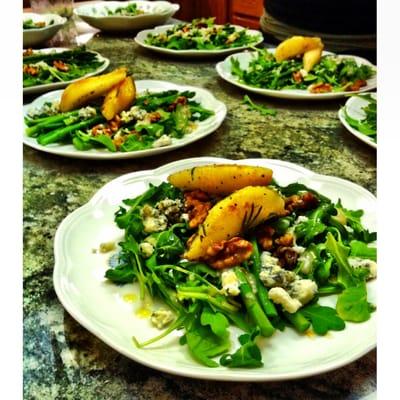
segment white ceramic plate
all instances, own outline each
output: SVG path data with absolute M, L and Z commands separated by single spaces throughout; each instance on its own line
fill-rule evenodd
M 102 56 L 99 53 L 91 51 L 96 54 L 98 60 L 104 63 L 95 70 L 80 77 L 79 78 L 67 81 L 57 82 L 46 84 L 37 85 L 23 88 L 23 92 L 25 95 L 42 93 L 47 92 L 51 90 L 59 89 L 65 87 L 72 82 L 91 76 L 98 74 L 105 70 L 109 66 L 110 60 Z M 61 53 L 61 52 L 71 50 L 67 48 L 44 48 L 34 52 L 34 53 L 38 52 L 47 54 L 52 52 Z
M 296 165 L 279 160 L 257 159 L 235 161 L 209 157 L 179 160 L 153 170 L 129 173 L 111 181 L 98 191 L 88 203 L 76 210 L 63 220 L 56 233 L 54 247 L 55 252 L 54 285 L 59 299 L 68 312 L 83 326 L 118 352 L 144 365 L 173 374 L 204 379 L 238 381 L 269 381 L 293 379 L 319 374 L 345 365 L 361 357 L 376 346 L 376 313 L 372 314 L 371 319 L 363 323 L 346 323 L 346 329 L 339 332 L 330 332 L 325 336 L 301 336 L 292 329 L 288 329 L 260 342 L 264 364 L 263 368 L 249 369 L 207 368 L 193 361 L 185 347 L 179 345 L 178 338 L 183 333 L 175 331 L 161 341 L 144 349 L 137 349 L 131 341 L 134 334 L 140 342 L 161 333 L 148 320 L 139 318 L 136 313 L 140 306 L 140 301 L 130 302 L 124 301 L 124 296 L 134 293 L 138 297 L 138 288 L 134 285 L 117 286 L 104 280 L 109 254 L 93 253 L 92 249 L 98 248 L 100 243 L 121 240 L 124 233 L 114 224 L 114 215 L 123 199 L 135 197 L 144 192 L 151 184 L 160 184 L 169 174 L 186 168 L 213 163 L 235 163 L 268 167 L 273 169 L 275 178 L 281 185 L 297 181 L 306 184 L 334 200 L 341 198 L 344 207 L 365 210 L 363 222 L 369 229 L 376 230 L 376 199 L 370 192 L 355 184 L 335 177 L 319 175 Z M 376 281 L 371 281 L 368 285 L 369 301 L 376 303 Z M 320 303 L 335 307 L 336 296 L 322 297 Z M 237 347 L 237 336 L 241 333 L 232 327 L 232 343 Z
M 352 94 L 371 90 L 376 88 L 376 75 L 367 80 L 367 85 L 363 87 L 358 91 L 350 92 L 337 92 L 313 94 L 305 90 L 292 89 L 282 90 L 263 89 L 251 86 L 240 82 L 238 77 L 232 74 L 231 69 L 231 58 L 233 57 L 239 60 L 240 66 L 243 70 L 247 68 L 251 60 L 257 56 L 257 52 L 245 51 L 228 57 L 216 65 L 216 69 L 220 77 L 232 84 L 248 91 L 267 96 L 289 99 L 306 100 L 319 100 L 339 98 Z M 367 60 L 357 56 L 349 55 L 339 55 L 337 56 L 348 58 L 353 58 L 358 65 L 365 64 L 375 68 L 376 67 Z M 268 52 L 275 52 L 275 48 L 270 48 Z M 333 53 L 323 52 L 323 55 L 331 54 Z
M 153 80 L 140 80 L 135 82 L 137 90 L 139 94 L 147 90 L 151 92 L 157 92 L 175 89 L 176 90 L 183 91 L 187 90 L 197 92 L 193 100 L 198 101 L 204 107 L 208 109 L 213 110 L 215 114 L 206 120 L 197 122 L 197 126 L 195 130 L 180 139 L 172 138 L 172 144 L 167 146 L 136 151 L 128 152 L 111 152 L 105 149 L 93 149 L 86 151 L 79 151 L 71 144 L 52 144 L 47 146 L 43 146 L 38 143 L 36 139 L 23 135 L 23 143 L 35 149 L 46 152 L 67 157 L 87 159 L 115 159 L 138 158 L 152 156 L 173 150 L 187 145 L 208 135 L 217 129 L 221 124 L 226 116 L 227 110 L 225 104 L 218 100 L 207 90 L 202 88 L 185 85 L 179 85 L 169 82 Z M 46 102 L 52 102 L 60 99 L 63 90 L 58 90 L 43 95 L 34 100 L 31 104 L 24 106 L 24 116 L 33 107 L 40 107 Z
M 146 41 L 148 34 L 154 34 L 154 35 L 165 32 L 173 26 L 172 24 L 168 25 L 159 26 L 155 28 L 141 31 L 136 35 L 135 40 L 139 45 L 143 47 L 154 51 L 159 53 L 190 58 L 210 56 L 218 56 L 230 54 L 250 47 L 250 45 L 243 46 L 225 49 L 215 50 L 181 50 L 169 49 L 147 44 Z M 262 33 L 256 30 L 248 29 L 248 34 L 252 36 L 256 36 L 258 38 L 256 42 L 252 43 L 251 46 L 255 46 L 263 42 L 263 37 Z M 243 27 L 236 25 L 232 25 L 238 30 L 244 29 Z
M 58 31 L 67 21 L 67 19 L 56 14 L 45 14 L 27 13 L 23 13 L 23 21 L 31 19 L 35 22 L 39 22 L 43 21 L 46 22 L 46 26 L 42 28 L 30 29 L 23 29 L 23 47 L 26 48 L 33 47 L 38 45 L 53 37 Z M 53 20 L 55 22 L 51 25 L 47 25 Z
M 90 25 L 104 31 L 120 32 L 136 30 L 153 27 L 164 23 L 178 11 L 180 7 L 178 4 L 173 4 L 167 1 L 105 1 L 92 4 L 88 4 L 82 5 L 74 9 L 74 13 Z M 107 15 L 107 10 L 114 10 L 119 7 L 125 7 L 132 3 L 136 3 L 138 8 L 144 11 L 144 13 L 136 16 L 127 16 Z
M 367 101 L 359 97 L 350 97 L 346 102 L 344 106 L 349 116 L 352 118 L 359 120 L 363 119 L 365 116 L 365 112 L 361 109 L 369 103 Z M 346 128 L 347 130 L 359 139 L 372 147 L 376 149 L 378 144 L 371 139 L 371 138 L 349 125 L 345 118 L 344 110 L 341 108 L 338 113 L 339 118 L 341 122 Z M 372 97 L 376 98 L 376 93 L 371 93 Z

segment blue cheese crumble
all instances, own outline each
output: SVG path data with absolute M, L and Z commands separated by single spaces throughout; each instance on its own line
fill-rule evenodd
M 171 311 L 166 309 L 160 308 L 152 313 L 151 318 L 150 317 L 151 322 L 156 328 L 161 329 L 162 329 L 169 325 L 174 319 L 174 315 Z
M 240 293 L 240 283 L 235 273 L 232 269 L 228 269 L 221 272 L 221 278 L 222 290 L 224 294 L 232 296 L 238 296 Z
M 271 255 L 271 253 L 265 251 L 261 255 L 261 261 L 262 267 L 259 276 L 264 286 L 269 289 L 268 294 L 269 297 L 274 303 L 282 305 L 283 309 L 290 313 L 294 313 L 300 308 L 312 300 L 318 291 L 318 287 L 315 282 L 309 279 L 303 279 L 298 275 L 295 272 L 286 270 L 279 265 L 279 260 Z

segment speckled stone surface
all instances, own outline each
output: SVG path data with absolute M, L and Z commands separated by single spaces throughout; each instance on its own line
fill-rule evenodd
M 338 176 L 357 183 L 374 193 L 376 189 L 376 152 L 349 134 L 341 125 L 336 114 L 343 101 L 315 102 L 294 102 L 251 96 L 254 101 L 278 109 L 277 117 L 264 117 L 240 104 L 244 92 L 219 79 L 214 67 L 216 60 L 190 61 L 162 57 L 137 47 L 132 38 L 120 38 L 102 35 L 94 37 L 88 44 L 89 48 L 100 52 L 111 60 L 110 68 L 126 65 L 137 79 L 158 79 L 204 87 L 212 91 L 216 97 L 226 103 L 229 111 L 226 120 L 216 132 L 188 147 L 159 156 L 135 160 L 105 161 L 84 161 L 53 156 L 24 147 L 24 399 L 105 399 L 233 399 L 294 399 L 298 400 L 337 399 L 360 399 L 376 390 L 376 351 L 372 351 L 357 361 L 336 371 L 301 380 L 263 384 L 243 383 L 217 383 L 210 381 L 200 381 L 168 375 L 137 364 L 114 351 L 79 325 L 63 308 L 57 298 L 52 285 L 53 257 L 53 239 L 58 225 L 68 214 L 88 201 L 94 193 L 106 183 L 124 173 L 152 168 L 184 158 L 202 156 L 217 156 L 235 159 L 252 158 L 273 158 L 293 162 L 319 173 Z

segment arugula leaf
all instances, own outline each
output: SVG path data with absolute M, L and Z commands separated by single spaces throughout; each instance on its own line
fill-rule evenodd
M 317 236 L 325 232 L 327 228 L 327 226 L 325 222 L 334 211 L 334 206 L 330 203 L 322 203 L 319 207 L 314 210 L 308 215 L 308 219 L 300 224 L 296 225 L 295 230 L 296 236 L 299 241 L 299 243 L 306 244 L 310 243 Z
M 339 296 L 337 301 L 336 308 L 338 314 L 342 319 L 346 321 L 357 322 L 361 322 L 365 321 L 369 319 L 372 311 L 374 310 L 374 306 L 367 301 L 367 292 L 365 282 L 359 285 L 354 287 L 350 287 L 344 290 Z
M 353 229 L 353 234 L 355 238 L 364 242 L 369 243 L 376 240 L 377 237 L 376 232 L 370 232 L 364 228 L 361 222 L 361 219 L 364 213 L 364 210 L 349 210 L 343 207 L 340 200 L 339 200 L 335 207 L 337 209 L 343 214 L 346 219 L 346 225 Z
M 211 358 L 224 353 L 229 350 L 230 344 L 229 335 L 223 338 L 214 334 L 209 326 L 203 326 L 196 316 L 192 316 L 185 324 L 186 328 L 186 332 L 185 336 L 187 345 L 192 356 L 200 363 L 209 367 L 218 367 L 218 363 L 211 359 Z
M 157 260 L 161 263 L 165 263 L 172 262 L 178 258 L 185 251 L 185 247 L 178 236 L 174 234 L 171 230 L 167 230 L 162 232 L 158 235 L 155 249 L 157 253 Z
M 219 312 L 213 312 L 210 307 L 205 307 L 200 317 L 200 321 L 203 326 L 209 325 L 211 329 L 214 334 L 221 338 L 225 338 L 230 335 L 227 329 L 229 326 L 229 322 L 227 318 L 223 314 Z
M 336 310 L 330 307 L 324 306 L 317 304 L 313 304 L 305 307 L 300 310 L 301 314 L 302 314 L 311 322 L 314 332 L 319 335 L 325 335 L 329 330 L 342 331 L 345 327 L 345 322 L 337 314 Z
M 334 258 L 338 266 L 337 282 L 341 283 L 346 287 L 356 286 L 358 282 L 354 274 L 353 273 L 353 269 L 348 261 L 349 249 L 341 243 L 337 241 L 334 237 L 331 232 L 328 232 L 327 239 L 325 244 L 326 248 L 329 252 Z
M 262 357 L 260 350 L 255 341 L 256 338 L 260 333 L 258 329 L 257 329 L 250 334 L 244 334 L 238 337 L 241 346 L 235 353 L 231 354 L 226 354 L 221 357 L 220 361 L 220 365 L 232 368 L 257 368 L 263 366 Z
M 360 241 L 354 240 L 353 240 L 349 243 L 350 245 L 350 256 L 363 258 L 372 260 L 377 261 L 377 249 L 374 247 L 370 247 L 365 243 Z
M 266 107 L 261 105 L 257 105 L 252 101 L 248 95 L 244 95 L 242 102 L 244 104 L 248 105 L 250 109 L 252 109 L 257 111 L 261 114 L 267 116 L 269 115 L 274 116 L 276 115 L 277 111 L 273 109 L 269 108 Z

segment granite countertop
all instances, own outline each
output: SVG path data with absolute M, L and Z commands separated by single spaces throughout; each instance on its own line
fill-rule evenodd
M 337 117 L 337 111 L 344 101 L 308 102 L 286 101 L 252 95 L 253 101 L 278 109 L 277 117 L 263 116 L 241 104 L 244 92 L 221 80 L 215 70 L 215 59 L 187 61 L 163 57 L 137 47 L 132 37 L 120 38 L 113 36 L 97 35 L 88 42 L 87 47 L 111 59 L 110 69 L 126 65 L 136 79 L 157 79 L 193 85 L 206 88 L 227 105 L 228 113 L 223 125 L 211 135 L 185 148 L 154 157 L 139 159 L 108 161 L 77 160 L 54 156 L 24 147 L 24 296 L 23 300 L 24 322 L 24 399 L 122 399 L 296 399 L 300 400 L 329 399 L 360 399 L 376 390 L 376 350 L 347 366 L 332 372 L 301 380 L 271 383 L 219 383 L 179 377 L 156 371 L 138 364 L 114 351 L 78 324 L 63 308 L 56 296 L 52 282 L 53 262 L 53 239 L 58 225 L 71 212 L 85 203 L 106 183 L 124 173 L 154 168 L 166 163 L 184 158 L 203 156 L 216 156 L 234 159 L 253 158 L 271 158 L 289 161 L 323 174 L 334 175 L 357 183 L 374 193 L 376 189 L 376 154 L 374 150 L 351 135 L 342 127 Z

